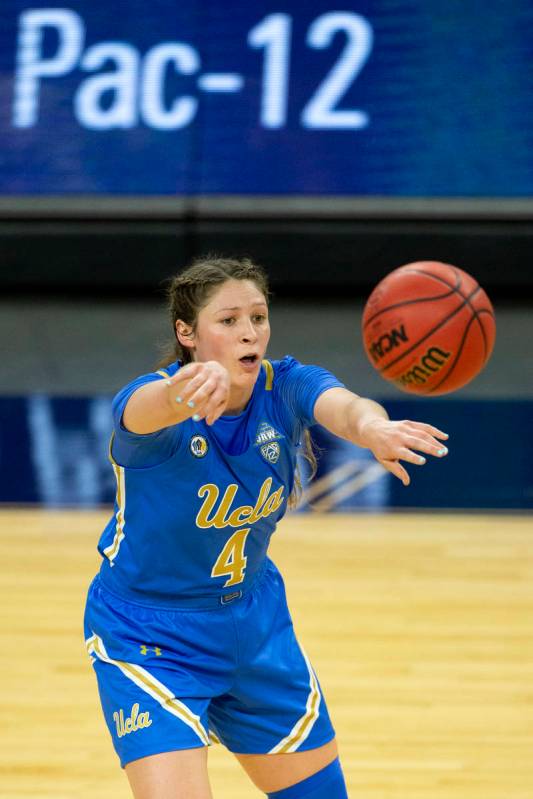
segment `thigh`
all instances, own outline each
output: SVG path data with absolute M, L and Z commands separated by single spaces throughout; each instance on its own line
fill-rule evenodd
M 306 779 L 327 766 L 339 756 L 335 739 L 323 746 L 310 750 L 288 754 L 247 755 L 235 754 L 238 760 L 258 789 L 266 793 L 278 791 L 293 785 Z
M 212 799 L 207 773 L 207 749 L 204 747 L 190 750 L 167 752 L 135 760 L 126 765 L 125 770 L 135 799 Z
M 202 612 L 193 614 L 140 607 L 109 596 L 97 583 L 90 591 L 86 614 L 86 644 L 96 674 L 103 711 L 115 749 L 123 767 L 129 762 L 161 753 L 193 749 L 207 745 L 209 741 L 207 710 L 213 696 L 223 692 L 231 683 L 231 675 L 227 675 L 224 641 L 227 636 L 226 627 L 219 618 L 216 639 L 210 651 L 205 643 L 206 634 L 216 626 L 210 615 Z
M 209 699 L 185 696 L 180 687 L 183 681 L 169 669 L 145 668 L 130 662 L 115 660 L 109 657 L 102 641 L 96 637 L 88 640 L 88 649 L 94 660 L 93 665 L 96 675 L 103 712 L 115 750 L 123 768 L 130 762 L 153 755 L 179 750 L 189 750 L 209 745 L 207 714 Z
M 308 658 L 297 641 L 288 609 L 282 580 L 278 573 L 272 572 L 258 592 L 236 604 L 233 610 L 239 638 L 240 664 L 230 691 L 213 699 L 208 710 L 209 726 L 228 749 L 234 753 L 250 755 L 285 754 L 317 749 L 332 741 L 335 735 L 317 677 Z

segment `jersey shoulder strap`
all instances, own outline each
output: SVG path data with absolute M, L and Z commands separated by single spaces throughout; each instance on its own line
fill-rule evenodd
M 272 363 L 267 359 L 262 360 L 262 365 L 265 371 L 265 391 L 271 391 L 272 389 L 274 378 L 274 369 Z

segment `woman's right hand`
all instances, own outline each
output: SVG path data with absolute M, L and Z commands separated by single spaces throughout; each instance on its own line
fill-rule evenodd
M 174 411 L 178 408 L 182 411 L 188 410 L 184 418 L 192 416 L 196 422 L 205 418 L 207 425 L 212 425 L 223 413 L 229 401 L 230 379 L 227 369 L 216 361 L 190 363 L 181 368 L 174 376 L 166 380 L 169 394 L 169 401 Z

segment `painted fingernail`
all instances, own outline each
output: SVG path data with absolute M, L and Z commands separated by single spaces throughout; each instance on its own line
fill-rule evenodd
M 187 402 L 187 406 L 190 408 L 194 408 L 194 402 L 191 400 Z
M 171 381 L 172 380 L 168 379 L 164 381 L 167 386 L 171 386 Z
M 438 456 L 443 456 L 447 454 L 448 453 L 448 449 L 446 448 L 441 448 L 437 453 Z
M 422 457 L 424 456 L 419 456 L 418 462 L 421 464 L 425 464 L 426 462 L 426 458 Z
M 200 418 L 199 414 L 195 413 L 192 417 L 193 421 L 197 422 L 201 419 Z
M 181 403 L 182 402 L 182 398 L 179 396 L 177 396 L 175 401 L 178 403 Z

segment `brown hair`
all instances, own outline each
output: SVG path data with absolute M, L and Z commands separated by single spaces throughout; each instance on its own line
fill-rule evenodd
M 179 343 L 176 333 L 176 322 L 179 318 L 195 330 L 199 312 L 210 300 L 217 288 L 229 280 L 251 280 L 264 295 L 268 303 L 269 296 L 268 279 L 263 269 L 247 258 L 237 259 L 224 258 L 212 255 L 197 259 L 188 267 L 170 280 L 167 291 L 168 310 L 170 315 L 174 338 L 173 346 L 165 348 L 164 357 L 158 365 L 159 369 L 179 359 L 183 365 L 192 359 L 191 351 Z
M 187 268 L 170 279 L 167 290 L 167 303 L 172 326 L 174 340 L 172 344 L 165 347 L 164 354 L 156 368 L 163 368 L 176 360 L 184 364 L 192 360 L 191 350 L 181 345 L 176 334 L 176 321 L 181 320 L 195 329 L 200 311 L 210 300 L 217 288 L 229 280 L 251 280 L 264 295 L 267 303 L 270 295 L 267 276 L 263 269 L 248 258 L 234 259 L 221 257 L 211 254 L 197 259 Z M 313 477 L 317 469 L 317 463 L 310 434 L 307 428 L 304 432 L 304 442 L 301 455 L 308 461 L 311 470 L 309 480 Z M 296 467 L 294 486 L 288 501 L 288 506 L 291 510 L 296 507 L 302 493 L 302 486 L 299 468 Z

